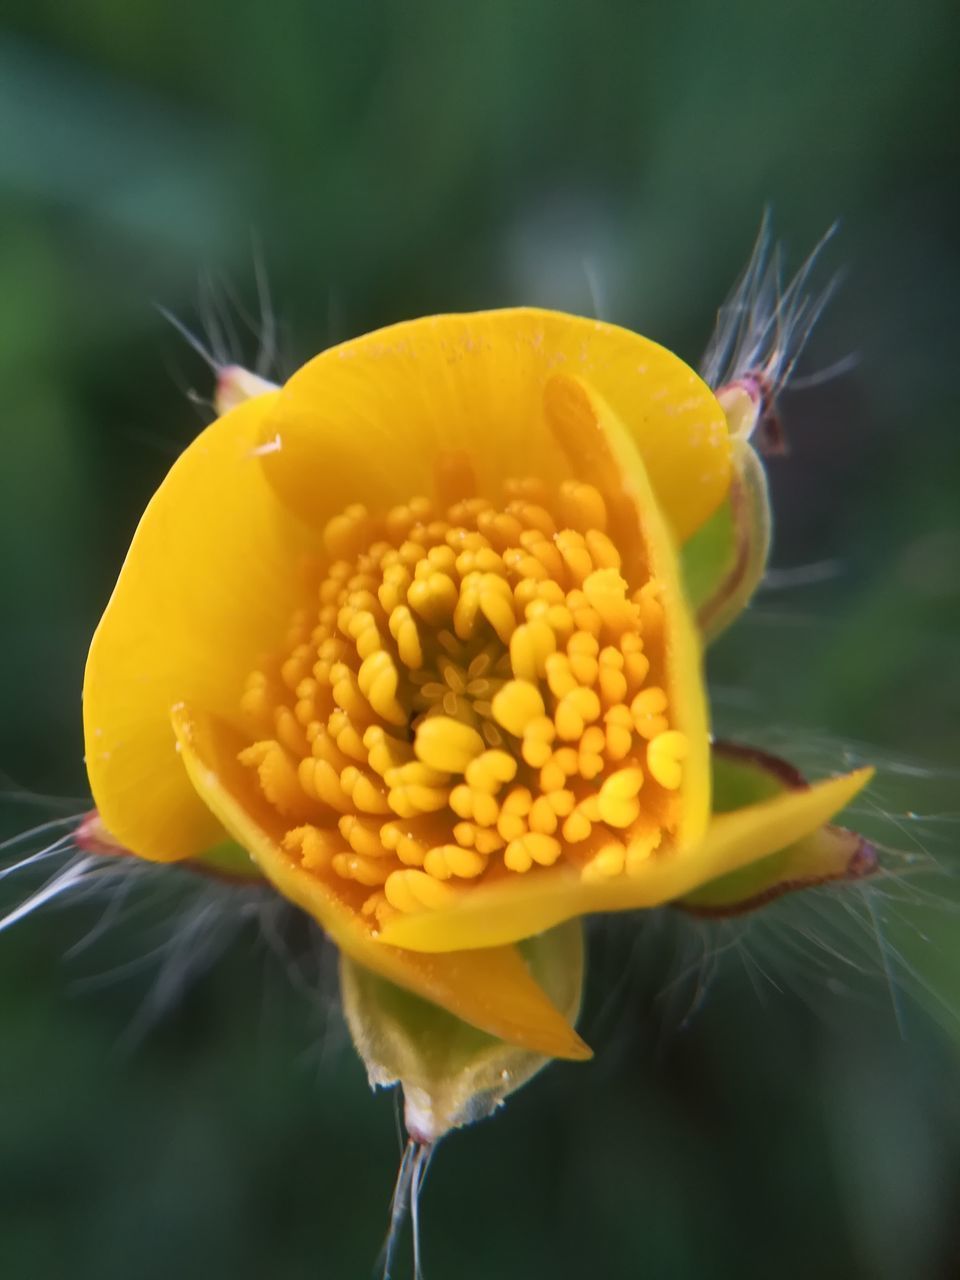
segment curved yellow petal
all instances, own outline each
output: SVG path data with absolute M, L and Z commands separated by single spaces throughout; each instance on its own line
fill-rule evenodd
M 277 402 L 277 394 L 268 394 L 241 404 L 204 431 L 181 455 L 143 513 L 114 591 L 91 643 L 84 680 L 83 709 L 87 769 L 94 799 L 105 825 L 120 844 L 146 859 L 173 860 L 197 855 L 223 839 L 222 828 L 196 794 L 175 751 L 169 711 L 176 701 L 192 699 L 225 718 L 236 716 L 244 679 L 263 649 L 272 648 L 298 599 L 300 556 L 312 535 L 279 501 L 262 474 L 260 449 L 265 421 Z
M 617 543 L 623 548 L 633 548 L 641 563 L 630 567 L 638 582 L 652 576 L 659 586 L 664 615 L 665 682 L 672 727 L 684 733 L 688 750 L 684 759 L 676 843 L 681 850 L 701 841 L 710 813 L 710 773 L 708 715 L 699 639 L 685 597 L 677 551 L 653 491 L 635 439 L 593 386 L 569 375 L 559 374 L 550 378 L 545 387 L 545 409 L 548 422 L 579 477 L 597 485 L 604 493 L 623 500 L 615 503 L 612 518 L 626 525 Z
M 437 451 L 468 452 L 482 488 L 498 489 L 505 477 L 534 475 L 552 483 L 569 475 L 543 423 L 542 396 L 548 378 L 561 371 L 586 380 L 608 402 L 631 436 L 673 533 L 683 541 L 715 510 L 727 492 L 730 474 L 730 444 L 724 415 L 713 393 L 680 359 L 648 339 L 612 325 L 555 312 L 525 309 L 430 317 L 391 326 L 326 351 L 299 370 L 284 387 L 268 430 L 281 444 L 263 463 L 280 491 L 305 517 L 323 521 L 350 501 L 385 506 L 431 490 Z
M 810 834 L 836 815 L 874 776 L 869 768 L 817 783 L 805 789 L 787 792 L 760 803 L 714 816 L 700 845 L 681 852 L 651 856 L 640 873 L 600 883 L 584 883 L 572 868 L 558 868 L 514 882 L 473 889 L 455 908 L 401 918 L 387 926 L 380 935 L 385 943 L 429 952 L 500 945 L 542 931 L 576 915 L 660 906 L 686 895 L 699 886 L 775 852 Z
M 535 981 L 515 947 L 501 947 L 433 957 L 377 943 L 353 906 L 345 903 L 332 886 L 305 871 L 286 854 L 280 843 L 286 824 L 250 789 L 248 776 L 235 759 L 241 742 L 225 723 L 180 704 L 171 715 L 183 764 L 193 786 L 228 832 L 249 851 L 266 876 L 282 894 L 318 920 L 339 948 L 355 962 L 453 1013 L 462 1020 L 508 1042 L 554 1058 L 585 1059 L 591 1052 Z

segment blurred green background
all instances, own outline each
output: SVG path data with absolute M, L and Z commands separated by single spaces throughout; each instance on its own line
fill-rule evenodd
M 405 316 L 527 302 L 598 314 L 653 336 L 695 363 L 768 203 L 796 264 L 838 216 L 821 279 L 844 266 L 846 280 L 809 345 L 808 371 L 858 353 L 852 373 L 783 399 L 792 456 L 770 464 L 777 525 L 773 583 L 711 659 L 718 722 L 823 770 L 863 756 L 885 766 L 859 817 L 877 836 L 943 869 L 844 905 L 823 897 L 726 930 L 703 931 L 665 919 L 622 922 L 596 936 L 585 1032 L 599 1052 L 591 1067 L 555 1067 L 493 1120 L 444 1144 L 429 1176 L 423 1209 L 426 1274 L 437 1277 L 960 1277 L 960 1099 L 957 1088 L 960 956 L 951 873 L 960 821 L 958 306 L 958 23 L 955 3 L 640 3 L 636 0 L 253 4 L 8 0 L 0 40 L 0 368 L 2 372 L 0 769 L 11 779 L 0 812 L 7 833 L 62 811 L 23 792 L 83 797 L 79 697 L 85 648 L 145 500 L 204 418 L 185 392 L 210 393 L 206 370 L 152 305 L 158 301 L 203 334 L 203 278 L 255 307 L 257 260 L 271 282 L 284 370 L 323 346 Z M 100 918 L 96 903 L 48 914 L 0 936 L 0 1274 L 11 1277 L 352 1277 L 369 1275 L 384 1229 L 397 1152 L 392 1100 L 371 1098 L 330 1003 L 330 963 L 317 996 L 296 990 L 249 923 L 217 965 L 154 1028 L 139 1036 L 150 965 L 129 965 L 154 947 L 168 907 L 156 900 L 78 956 L 64 955 Z

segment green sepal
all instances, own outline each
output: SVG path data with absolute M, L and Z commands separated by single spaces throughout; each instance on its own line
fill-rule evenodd
M 342 1004 L 354 1046 L 365 1064 L 371 1087 L 402 1085 L 407 1129 L 414 1141 L 431 1144 L 451 1130 L 487 1117 L 551 1060 L 541 1055 L 506 1043 L 467 1024 L 441 1008 L 398 987 L 340 954 L 340 979 Z M 572 1025 L 580 1009 L 584 967 L 583 931 L 580 921 L 571 921 L 519 944 L 534 977 Z
M 875 848 L 858 834 L 843 827 L 826 825 L 808 836 L 737 871 L 710 881 L 674 904 L 699 915 L 735 915 L 753 910 L 786 893 L 834 881 L 861 879 L 878 868 Z M 784 760 L 754 749 L 723 742 L 713 744 L 712 757 L 713 813 L 729 812 L 770 799 L 786 791 L 804 788 L 808 785 L 800 773 Z
M 771 540 L 771 517 L 764 466 L 747 441 L 733 440 L 733 473 L 728 496 L 718 509 L 684 545 L 681 552 L 681 563 L 686 593 L 702 634 L 708 643 L 730 625 L 750 601 L 765 571 Z
M 229 880 L 248 882 L 261 882 L 265 879 L 258 866 L 245 848 L 235 841 L 227 839 L 196 857 L 188 860 L 184 865 L 193 870 Z

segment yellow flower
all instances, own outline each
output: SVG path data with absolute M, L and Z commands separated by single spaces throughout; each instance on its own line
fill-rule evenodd
M 775 788 L 764 800 L 724 813 L 711 811 L 711 751 L 698 629 L 687 602 L 678 550 L 730 501 L 743 471 L 719 400 L 679 359 L 647 339 L 600 322 L 528 309 L 402 323 L 321 353 L 287 382 L 228 409 L 177 461 L 146 510 L 90 650 L 83 697 L 87 768 L 102 823 L 133 854 L 159 861 L 198 858 L 234 839 L 277 890 L 315 917 L 349 958 L 497 1036 L 549 1056 L 583 1057 L 589 1052 L 534 981 L 514 944 L 572 917 L 690 899 L 755 865 L 772 884 L 780 873 L 766 860 L 816 832 L 869 778 L 864 770 L 811 787 Z

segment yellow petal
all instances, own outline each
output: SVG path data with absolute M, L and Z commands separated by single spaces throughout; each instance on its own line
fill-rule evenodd
M 166 861 L 193 856 L 220 840 L 222 832 L 194 795 L 170 749 L 169 708 L 175 701 L 188 699 L 228 719 L 235 716 L 240 685 L 262 651 L 275 651 L 298 595 L 300 555 L 328 519 L 352 500 L 382 507 L 432 490 L 440 450 L 449 459 L 459 449 L 473 462 L 481 485 L 498 489 L 505 477 L 538 473 L 549 482 L 569 475 L 544 425 L 540 397 L 551 370 L 565 366 L 589 376 L 617 408 L 643 456 L 669 521 L 681 537 L 696 528 L 721 501 L 729 482 L 729 443 L 723 414 L 711 392 L 682 362 L 659 346 L 623 329 L 557 313 L 521 310 L 423 319 L 374 333 L 322 354 L 297 373 L 282 391 L 248 400 L 211 425 L 180 457 L 145 511 L 110 602 L 91 645 L 84 685 L 84 723 L 88 770 L 95 801 L 118 840 L 140 856 Z
M 270 427 L 282 446 L 263 460 L 279 491 L 307 518 L 322 521 L 351 501 L 362 501 L 369 507 L 389 505 L 432 490 L 437 454 L 464 455 L 474 464 L 481 491 L 497 490 L 506 477 L 536 475 L 551 484 L 569 476 L 542 419 L 543 388 L 551 375 L 561 370 L 588 381 L 622 421 L 645 465 L 659 503 L 674 534 L 683 541 L 715 510 L 727 492 L 730 473 L 730 446 L 725 417 L 710 389 L 681 360 L 648 339 L 609 324 L 549 311 L 518 309 L 424 318 L 377 331 L 321 353 L 295 374 L 284 388 Z
M 698 887 L 779 850 L 812 833 L 835 816 L 872 777 L 873 769 L 862 769 L 731 812 L 714 816 L 700 845 L 677 853 L 654 853 L 636 874 L 599 882 L 583 882 L 572 868 L 560 866 L 516 882 L 476 888 L 454 909 L 433 911 L 396 920 L 381 933 L 384 942 L 428 952 L 499 945 L 537 933 L 576 915 L 659 906 L 684 896 Z
M 356 962 L 454 1014 L 462 1020 L 508 1042 L 551 1057 L 577 1059 L 589 1057 L 591 1052 L 533 979 L 518 951 L 510 946 L 430 957 L 376 942 L 353 906 L 337 895 L 336 886 L 308 873 L 284 851 L 280 843 L 285 825 L 250 786 L 248 773 L 236 762 L 240 741 L 224 723 L 181 704 L 173 712 L 172 721 L 185 771 L 196 791 L 226 830 L 249 851 L 265 875 L 283 895 L 317 919 L 340 949 Z
M 607 494 L 623 496 L 614 513 L 627 525 L 619 542 L 623 548 L 637 548 L 651 577 L 656 579 L 664 614 L 665 676 L 673 731 L 682 733 L 687 742 L 680 788 L 680 811 L 676 842 L 680 850 L 701 841 L 710 814 L 710 778 L 708 720 L 699 638 L 685 599 L 676 547 L 657 502 L 635 439 L 594 387 L 563 373 L 550 378 L 545 390 L 546 417 L 577 473 Z M 636 572 L 639 581 L 645 578 L 642 568 Z
M 120 843 L 141 857 L 170 861 L 197 855 L 223 839 L 222 828 L 196 794 L 175 751 L 169 711 L 176 701 L 193 699 L 216 714 L 235 718 L 244 679 L 262 651 L 273 648 L 301 592 L 300 556 L 312 535 L 278 502 L 260 467 L 264 422 L 278 397 L 268 394 L 243 403 L 205 430 L 178 459 L 141 518 L 112 596 L 93 638 L 85 672 L 83 704 L 86 763 L 94 800 L 107 828 Z

